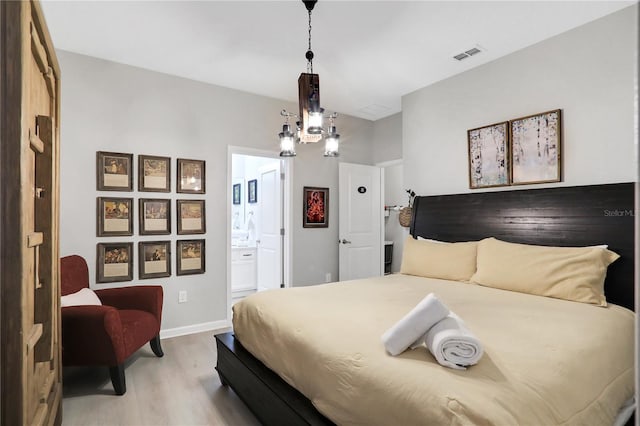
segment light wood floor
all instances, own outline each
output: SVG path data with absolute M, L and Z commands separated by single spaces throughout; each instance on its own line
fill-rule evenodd
M 214 368 L 217 357 L 213 332 L 208 332 L 161 340 L 165 356 L 157 359 L 148 344 L 131 357 L 125 368 L 127 391 L 123 396 L 115 396 L 110 380 L 108 368 L 66 367 L 63 373 L 63 425 L 133 425 L 137 426 L 148 425 L 259 425 L 258 421 L 230 388 L 223 387 Z

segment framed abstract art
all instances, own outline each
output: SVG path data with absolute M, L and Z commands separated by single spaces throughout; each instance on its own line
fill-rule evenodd
M 468 130 L 469 180 L 469 187 L 473 189 L 491 187 L 505 186 L 510 184 L 509 157 L 509 141 L 508 122 L 503 122 L 474 129 Z
M 511 143 L 512 185 L 554 182 L 559 182 L 561 178 L 561 109 L 536 114 L 516 119 L 510 121 L 511 135 Z
M 303 211 L 303 228 L 328 228 L 329 202 L 329 188 L 311 187 L 303 187 L 304 194 L 303 197 L 304 202 Z

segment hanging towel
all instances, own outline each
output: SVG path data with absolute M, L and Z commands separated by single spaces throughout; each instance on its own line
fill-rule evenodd
M 466 369 L 466 366 L 475 365 L 481 358 L 483 354 L 483 349 L 480 342 L 466 326 L 462 320 L 451 311 L 447 317 L 443 319 L 433 326 L 426 334 L 425 343 L 428 349 L 436 359 L 439 364 L 455 369 Z
M 434 294 L 430 293 L 415 307 L 382 335 L 382 341 L 387 351 L 394 356 L 400 354 L 412 345 L 422 340 L 421 339 L 430 328 L 449 314 L 448 308 L 441 303 Z

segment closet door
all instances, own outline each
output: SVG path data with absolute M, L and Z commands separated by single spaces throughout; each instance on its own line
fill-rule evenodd
M 61 423 L 61 373 L 58 230 L 59 216 L 58 147 L 59 99 L 59 68 L 40 6 L 36 1 L 0 2 L 0 38 L 2 42 L 0 92 L 2 100 L 2 116 L 0 154 L 1 217 L 0 236 L 2 295 L 0 309 L 1 353 L 1 424 L 48 425 Z

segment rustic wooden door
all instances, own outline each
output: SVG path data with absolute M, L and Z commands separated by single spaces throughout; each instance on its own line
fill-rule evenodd
M 48 425 L 61 423 L 61 366 L 58 233 L 59 213 L 59 142 L 58 138 L 59 116 L 59 68 L 40 6 L 36 1 L 15 2 L 0 2 L 0 40 L 2 48 L 0 55 L 0 93 L 2 105 L 0 132 L 0 218 L 1 285 L 0 324 L 2 349 L 1 358 L 1 414 L 2 425 Z

